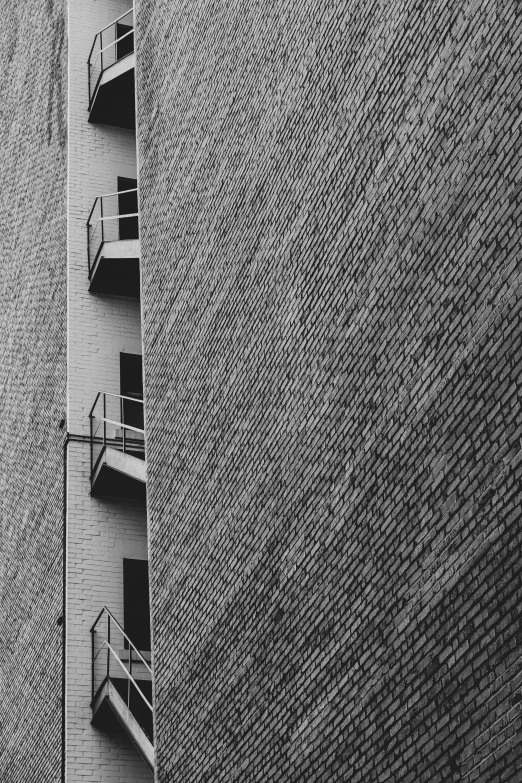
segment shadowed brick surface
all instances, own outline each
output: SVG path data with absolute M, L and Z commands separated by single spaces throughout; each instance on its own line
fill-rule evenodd
M 340 3 L 276 2 L 269 4 L 137 0 L 138 99 L 143 309 L 158 782 L 198 781 L 431 781 L 516 781 L 522 764 L 520 740 L 521 631 L 520 500 L 522 414 L 519 401 L 522 365 L 520 223 L 520 22 L 515 2 Z
M 65 3 L 31 0 L 19 3 L 0 2 L 0 111 L 1 125 L 0 168 L 3 176 L 0 197 L 0 621 L 2 639 L 0 649 L 0 779 L 5 783 L 60 781 L 61 757 L 62 664 L 62 628 L 56 622 L 62 611 L 62 522 L 63 479 L 62 448 L 64 433 L 58 426 L 65 413 L 66 273 L 66 12 Z

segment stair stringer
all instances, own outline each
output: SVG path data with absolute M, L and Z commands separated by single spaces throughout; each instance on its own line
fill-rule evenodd
M 92 704 L 93 714 L 93 722 L 95 725 L 97 716 L 101 714 L 105 705 L 107 705 L 118 720 L 140 753 L 151 770 L 154 771 L 154 748 L 152 744 L 129 709 L 111 681 L 108 678 L 98 692 Z

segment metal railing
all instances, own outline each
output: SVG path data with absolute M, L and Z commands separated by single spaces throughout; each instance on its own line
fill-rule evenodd
M 104 70 L 134 51 L 134 9 L 130 9 L 97 33 L 90 51 L 88 62 L 89 110 L 92 105 L 100 79 Z
M 141 458 L 145 458 L 144 418 L 143 401 L 138 394 L 134 397 L 114 394 L 99 391 L 89 414 L 90 424 L 91 464 L 91 480 L 106 446 L 110 446 L 126 453 L 130 453 Z
M 107 194 L 97 197 L 90 212 L 87 222 L 88 262 L 89 280 L 99 254 L 105 242 L 116 241 L 122 239 L 139 239 L 137 203 L 137 188 L 127 190 Z M 137 210 L 127 212 L 126 209 L 133 209 Z
M 90 630 L 92 651 L 92 703 L 103 685 L 110 680 L 151 741 L 152 741 L 152 728 L 153 706 L 145 694 L 144 690 L 149 689 L 152 696 L 152 668 L 107 607 L 103 607 Z

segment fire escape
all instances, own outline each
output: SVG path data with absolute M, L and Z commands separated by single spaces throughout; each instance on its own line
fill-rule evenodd
M 92 722 L 101 730 L 110 730 L 115 720 L 122 726 L 153 772 L 154 768 L 152 671 L 150 647 L 150 624 L 148 639 L 132 638 L 107 608 L 103 607 L 91 629 L 92 645 Z M 100 390 L 89 413 L 91 486 L 91 495 L 99 497 L 146 499 L 146 475 L 143 389 L 133 388 L 122 394 Z M 138 220 L 138 191 L 135 182 L 119 182 L 114 192 L 96 198 L 87 221 L 87 247 L 89 291 L 96 295 L 140 298 L 140 246 Z M 89 122 L 129 129 L 135 129 L 135 92 L 134 11 L 130 10 L 97 33 L 88 60 Z
M 108 609 L 104 606 L 91 629 L 92 645 L 92 701 L 93 721 L 101 730 L 110 728 L 115 719 L 120 722 L 152 771 L 154 770 L 152 685 L 152 671 L 149 659 L 145 657 L 146 653 L 140 652 Z
M 134 11 L 132 8 L 97 33 L 92 46 L 88 62 L 89 114 L 89 122 L 114 126 L 130 129 L 135 129 L 135 62 L 134 39 Z
M 87 222 L 87 237 L 89 290 L 93 293 L 140 298 L 140 246 L 138 222 L 138 197 L 137 188 L 131 188 L 100 196 L 95 200 Z
M 143 400 L 106 392 L 99 392 L 90 412 L 91 470 L 91 493 L 98 496 L 145 498 L 146 472 L 143 412 Z

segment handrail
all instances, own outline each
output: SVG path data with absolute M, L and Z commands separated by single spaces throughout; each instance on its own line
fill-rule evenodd
M 152 705 L 150 704 L 138 685 L 117 654 L 110 644 L 105 639 L 104 643 L 116 659 L 116 660 L 124 671 L 129 680 L 134 684 L 137 690 L 151 711 L 153 711 Z M 139 654 L 139 652 L 136 648 L 132 648 Z
M 90 99 L 90 71 L 92 66 L 91 65 L 91 60 L 96 43 L 98 35 L 99 34 L 96 34 L 93 41 L 87 62 L 89 74 L 89 101 Z
M 136 402 L 143 402 L 143 400 L 140 400 L 134 397 L 125 396 L 125 395 L 118 394 L 107 392 L 102 392 L 109 396 L 117 398 L 125 399 Z
M 97 219 L 95 223 L 88 223 L 88 225 L 92 227 L 97 225 L 100 221 L 115 220 L 119 220 L 132 217 L 138 217 L 140 213 L 123 213 L 125 214 L 120 214 L 108 216 L 100 217 Z
M 95 62 L 99 55 L 104 54 L 102 53 L 111 48 L 116 44 L 122 40 L 130 35 L 134 35 L 134 27 L 132 29 L 125 33 L 121 36 L 113 41 L 105 47 L 99 49 L 96 55 L 94 62 Z
M 95 628 L 104 613 L 106 613 L 116 625 L 122 634 L 134 649 L 152 675 L 152 670 L 148 664 L 134 644 L 125 632 L 121 625 L 118 621 L 106 606 L 103 606 L 96 619 L 90 629 L 90 633 L 95 632 Z
M 142 402 L 143 404 L 143 400 L 140 400 L 134 397 L 125 396 L 125 395 L 118 394 L 107 392 L 100 392 L 98 393 L 103 393 L 109 396 L 122 399 L 126 399 L 135 402 Z
M 136 192 L 138 191 L 138 188 L 133 188 L 131 189 L 105 194 L 100 195 L 96 197 L 92 207 L 87 221 L 87 225 L 90 225 L 90 220 L 95 209 L 98 201 L 104 198 L 107 198 L 129 193 Z M 139 213 L 133 213 L 136 217 Z M 128 214 L 124 216 L 129 216 Z
M 102 33 L 116 23 L 129 14 L 134 12 L 134 6 L 133 6 L 125 12 L 120 16 L 101 29 L 96 32 L 95 37 Z
M 96 396 L 94 403 L 89 413 L 89 417 L 91 417 L 100 396 L 100 395 L 104 395 L 112 397 L 130 401 L 144 404 L 144 400 L 141 400 L 123 395 L 119 395 L 114 393 L 99 391 Z
M 98 201 L 98 197 L 97 197 L 94 202 L 88 217 L 87 222 L 87 227 L 89 227 L 91 218 L 94 211 L 96 207 L 96 205 Z
M 94 403 L 89 413 L 89 418 L 92 418 L 92 414 L 95 408 L 97 403 L 100 396 L 103 392 L 99 391 L 95 399 Z
M 108 418 L 100 417 L 100 421 L 103 421 L 107 423 L 113 424 L 118 427 L 122 427 L 137 432 L 144 434 L 144 429 L 137 428 L 133 426 L 126 424 L 122 422 L 118 422 Z M 137 401 L 139 400 L 134 400 Z
M 122 194 L 133 192 L 137 192 L 138 188 L 136 187 L 137 188 L 133 188 L 129 189 L 106 194 L 102 194 L 96 197 L 96 200 L 103 198 L 105 198 L 115 196 Z

